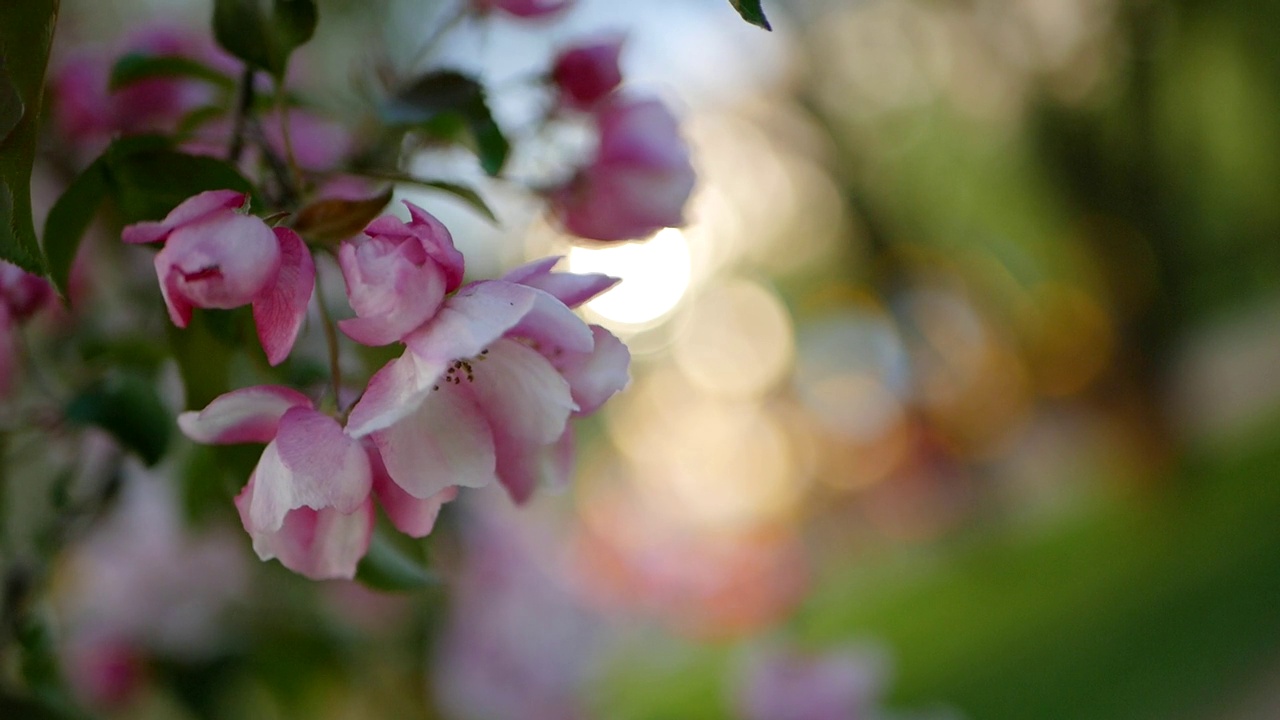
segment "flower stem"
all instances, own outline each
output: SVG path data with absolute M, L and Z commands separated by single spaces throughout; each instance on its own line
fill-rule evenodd
M 343 412 L 340 394 L 342 383 L 342 376 L 340 367 L 338 338 L 334 321 L 326 304 L 321 283 L 321 274 L 317 272 L 315 292 L 322 319 L 328 352 L 328 356 L 331 373 L 331 385 L 334 401 L 339 413 Z
M 238 99 L 234 114 L 232 135 L 227 153 L 227 161 L 233 164 L 238 163 L 244 149 L 246 124 L 254 103 L 254 80 L 255 73 L 254 69 L 250 64 L 246 63 L 240 79 Z

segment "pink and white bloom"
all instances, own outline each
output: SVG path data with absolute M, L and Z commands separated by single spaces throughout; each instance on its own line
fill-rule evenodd
M 602 276 L 578 276 L 551 272 L 554 258 L 517 269 L 507 279 L 470 283 L 446 300 L 432 318 L 404 338 L 409 349 L 373 376 L 363 397 L 352 409 L 347 429 L 354 437 L 369 437 L 380 452 L 391 480 L 412 497 L 426 499 L 452 486 L 481 487 L 497 478 L 517 502 L 525 502 L 539 483 L 566 484 L 572 468 L 572 436 L 567 425 L 571 415 L 591 412 L 626 384 L 629 355 L 622 343 L 604 329 L 590 327 L 572 312 L 566 300 L 576 305 L 610 287 L 616 280 Z
M 164 242 L 154 261 L 164 300 L 172 321 L 179 327 L 187 327 L 194 307 L 228 309 L 251 303 L 258 335 L 270 363 L 276 365 L 287 357 L 299 332 L 315 282 L 314 264 L 308 248 L 294 231 L 286 228 L 270 228 L 259 218 L 243 212 L 249 197 L 232 189 L 204 192 L 179 204 L 163 221 L 136 223 L 125 228 L 121 237 L 128 243 Z
M 619 60 L 624 41 L 623 35 L 615 35 L 568 47 L 559 53 L 553 63 L 551 78 L 559 92 L 561 102 L 570 107 L 584 110 L 590 108 L 613 92 L 619 85 L 622 79 Z
M 471 0 L 474 11 L 479 14 L 486 14 L 495 10 L 500 11 L 519 18 L 532 19 L 549 17 L 561 13 L 573 4 L 574 0 Z
M 348 298 L 358 317 L 341 321 L 337 324 L 351 338 L 365 345 L 376 346 L 399 341 L 434 315 L 440 308 L 446 294 L 457 289 L 463 277 L 464 259 L 454 246 L 450 233 L 438 220 L 414 204 L 406 202 L 412 220 L 407 224 L 392 216 L 384 216 L 373 221 L 358 239 L 340 245 L 338 258 L 347 286 Z
M 0 398 L 7 397 L 13 388 L 18 371 L 18 355 L 13 336 L 18 332 L 18 327 L 48 303 L 53 296 L 53 289 L 46 280 L 5 261 L 0 261 Z
M 584 238 L 600 240 L 620 240 L 644 237 L 664 227 L 683 225 L 684 208 L 694 186 L 695 177 L 687 146 L 680 136 L 676 119 L 662 103 L 654 99 L 642 100 L 627 99 L 613 94 L 593 111 L 601 134 L 594 159 L 563 186 L 552 191 L 549 197 L 551 209 L 566 231 Z
M 361 443 L 347 434 L 336 420 L 315 410 L 307 397 L 286 387 L 256 386 L 225 393 L 200 412 L 182 412 L 177 421 L 182 430 L 191 440 L 207 444 L 266 443 L 263 455 L 235 502 L 244 526 L 252 538 L 255 551 L 264 560 L 275 558 L 288 568 L 313 579 L 353 578 L 360 558 L 368 551 L 374 520 L 372 497 L 374 475 L 367 451 Z

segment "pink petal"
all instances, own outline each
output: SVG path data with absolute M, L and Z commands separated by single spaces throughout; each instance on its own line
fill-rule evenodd
M 551 272 L 553 266 L 561 259 L 558 255 L 531 262 L 516 268 L 504 275 L 502 279 L 535 288 L 548 293 L 570 308 L 575 308 L 616 285 L 621 279 L 597 273 L 581 274 L 562 272 Z
M 275 281 L 253 300 L 253 314 L 260 341 L 266 353 L 270 365 L 277 365 L 287 357 L 299 333 L 315 283 L 314 261 L 308 249 L 296 232 L 286 228 L 274 228 L 274 234 L 279 243 L 281 262 Z
M 347 432 L 353 437 L 362 437 L 389 426 L 415 411 L 445 371 L 446 363 L 428 363 L 412 352 L 406 352 L 400 357 L 391 361 L 372 376 L 363 395 L 350 412 L 347 424 Z
M 578 406 L 577 416 L 592 414 L 608 399 L 628 386 L 630 356 L 628 347 L 607 330 L 597 325 L 591 325 L 595 342 L 593 350 L 589 353 L 569 357 L 558 368 L 570 385 L 573 400 Z
M 566 427 L 559 440 L 551 444 L 541 444 L 510 438 L 503 438 L 498 442 L 497 471 L 501 482 L 516 503 L 523 504 L 530 498 L 537 487 L 544 486 L 559 490 L 567 487 L 571 479 L 575 460 L 572 428 Z
M 567 382 L 541 354 L 520 343 L 506 339 L 497 341 L 475 369 L 476 380 L 470 386 L 492 430 L 498 478 L 518 503 L 526 500 L 543 477 L 544 449 L 563 435 L 570 412 L 575 408 Z
M 438 389 L 432 389 L 416 411 L 372 436 L 391 479 L 412 497 L 425 500 L 452 486 L 480 487 L 494 480 L 495 458 L 494 443 L 489 426 L 473 398 L 465 379 L 456 384 L 441 379 Z
M 395 483 L 387 473 L 376 449 L 370 449 L 370 462 L 374 469 L 374 493 L 383 509 L 394 526 L 402 532 L 412 537 L 421 538 L 430 534 L 443 504 L 454 500 L 458 494 L 458 487 L 451 486 L 434 495 L 424 499 L 418 499 L 407 493 Z
M 280 418 L 290 409 L 296 407 L 311 407 L 311 401 L 303 394 L 287 387 L 264 385 L 238 389 L 215 398 L 204 410 L 183 412 L 178 417 L 178 424 L 183 433 L 195 442 L 209 444 L 266 443 L 275 438 Z
M 532 288 L 536 300 L 529 312 L 514 326 L 507 331 L 506 335 L 533 340 L 535 348 L 554 361 L 565 353 L 586 353 L 591 351 L 593 344 L 592 334 L 586 323 L 564 304 L 548 293 Z
M 251 501 L 255 494 L 256 474 L 235 501 L 243 523 L 253 539 L 254 550 L 262 560 L 278 559 L 286 567 L 312 579 L 350 579 L 354 577 L 359 561 L 368 551 L 375 518 L 372 499 L 368 498 L 351 513 L 345 514 L 331 508 L 316 510 L 304 507 L 288 512 L 278 530 L 269 532 L 253 528 L 249 518 Z
M 437 263 L 445 273 L 448 280 L 445 292 L 451 292 L 461 285 L 465 270 L 464 256 L 454 246 L 451 235 L 445 226 L 436 218 L 411 202 L 403 201 L 411 216 L 411 227 L 414 231 L 415 236 L 419 238 L 429 257 Z
M 178 280 L 180 276 L 170 271 L 170 265 L 167 258 L 163 258 L 158 253 L 154 259 L 154 265 L 157 270 L 161 292 L 168 313 L 174 325 L 180 328 L 186 328 L 190 321 L 193 311 L 193 306 L 183 294 Z
M 353 512 L 369 495 L 372 479 L 368 459 L 358 442 L 346 435 L 334 419 L 309 408 L 297 407 L 288 410 L 280 421 L 276 439 L 267 445 L 255 471 L 257 482 L 249 507 L 249 517 L 255 529 L 270 532 L 278 530 L 288 512 L 304 506 L 317 510 L 332 507 L 343 513 Z
M 127 243 L 147 243 L 165 240 L 171 231 L 183 225 L 189 224 L 220 211 L 234 210 L 245 205 L 247 194 L 232 190 L 214 190 L 198 194 L 181 203 L 170 212 L 163 221 L 156 222 L 152 221 L 141 222 L 125 227 L 122 232 L 122 240 Z
M 500 281 L 482 281 L 468 284 L 446 301 L 438 314 L 419 329 L 405 338 L 405 342 L 414 353 L 430 363 L 447 364 L 456 359 L 474 357 L 517 324 L 531 311 L 538 299 L 536 291 L 521 285 Z
M 447 289 L 444 270 L 431 259 L 420 257 L 418 265 L 406 254 L 415 250 L 421 254 L 421 246 L 412 239 L 396 244 L 382 238 L 371 238 L 360 244 L 344 243 L 339 247 L 339 262 L 346 282 L 348 298 L 358 317 L 339 321 L 339 329 L 358 342 L 372 347 L 396 342 L 423 323 L 438 311 Z
M 271 283 L 275 281 L 281 262 L 280 240 L 260 218 L 232 213 L 222 213 L 215 217 L 180 227 L 171 233 L 165 246 L 156 256 L 155 262 L 158 276 L 177 305 L 177 298 L 195 307 L 229 309 L 248 304 Z

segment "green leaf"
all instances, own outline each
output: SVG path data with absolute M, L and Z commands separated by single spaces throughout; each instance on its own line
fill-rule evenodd
M 212 400 L 230 389 L 230 382 L 228 370 L 234 351 L 234 346 L 220 338 L 215 329 L 221 318 L 213 317 L 217 311 L 195 309 L 187 328 L 182 329 L 166 322 L 169 344 L 174 354 L 185 390 L 185 409 L 198 410 L 207 406 Z
M 58 0 L 24 0 L 0 2 L 0 83 L 0 259 L 8 260 L 32 272 L 44 273 L 44 262 L 34 228 L 30 200 L 30 179 L 36 151 L 47 61 L 59 5 Z
M 490 175 L 499 174 L 509 154 L 509 144 L 490 112 L 483 86 L 476 80 L 454 70 L 438 70 L 423 75 L 382 106 L 382 117 L 390 125 L 415 127 L 437 135 L 447 132 L 451 120 L 455 118 L 463 124 L 472 136 L 482 168 Z
M 94 383 L 72 399 L 65 411 L 66 418 L 76 424 L 97 426 L 112 434 L 123 446 L 139 455 L 146 464 L 153 465 L 163 457 L 171 436 L 174 420 L 160 399 L 153 382 L 144 376 L 132 373 L 121 372 L 110 375 Z
M 75 179 L 54 204 L 46 219 L 43 234 L 43 246 L 50 278 L 60 293 L 66 295 L 70 271 L 83 236 L 103 201 L 111 191 L 105 160 L 100 158 L 92 163 Z
M 24 108 L 21 96 L 17 88 L 9 77 L 4 67 L 4 59 L 0 55 L 0 143 L 16 128 L 24 113 Z
M 253 192 L 252 186 L 231 164 L 213 157 L 186 154 L 169 148 L 167 141 L 157 136 L 140 136 L 117 140 L 103 155 L 111 188 L 111 192 L 122 221 L 126 223 L 162 219 L 176 206 L 190 197 L 204 191 L 222 189 Z
M 316 6 L 313 0 L 270 0 L 270 13 L 264 6 L 268 0 L 215 0 L 213 22 L 215 38 L 228 51 L 251 65 L 267 71 L 279 81 L 284 77 L 290 53 L 297 47 L 308 41 L 314 33 L 318 18 Z
M 730 4 L 735 8 L 742 18 L 751 24 L 762 28 L 766 30 L 773 30 L 762 9 L 760 0 L 729 0 Z
M 445 181 L 421 179 L 407 176 L 401 181 L 438 190 L 454 196 L 465 203 L 492 222 L 498 223 L 498 218 L 481 196 L 473 189 L 467 186 Z
M 369 551 L 357 567 L 356 580 L 373 589 L 388 591 L 405 591 L 421 589 L 438 585 L 440 581 L 437 575 L 424 567 L 391 542 L 380 531 L 374 533 Z
M 391 200 L 393 191 L 388 187 L 383 193 L 366 199 L 352 200 L 334 198 L 317 200 L 299 209 L 292 228 L 309 241 L 325 244 L 331 244 L 352 237 L 358 233 L 382 212 Z
M 110 90 L 114 92 L 131 84 L 152 78 L 187 78 L 205 81 L 229 91 L 234 89 L 236 81 L 204 64 L 192 59 L 178 56 L 155 56 L 138 53 L 130 53 L 121 57 L 112 68 L 109 85 Z

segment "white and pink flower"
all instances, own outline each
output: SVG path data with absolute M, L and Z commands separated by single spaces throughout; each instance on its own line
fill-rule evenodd
M 315 282 L 314 264 L 308 248 L 294 231 L 286 228 L 270 228 L 259 218 L 243 212 L 248 200 L 246 195 L 229 189 L 201 193 L 179 204 L 163 221 L 136 223 L 125 228 L 121 237 L 128 243 L 164 242 L 154 261 L 164 300 L 173 323 L 186 328 L 195 307 L 229 309 L 251 303 L 259 337 L 270 364 L 279 364 L 288 355 L 299 332 Z
M 338 258 L 346 282 L 348 298 L 358 317 L 340 321 L 339 326 L 349 337 L 365 345 L 376 346 L 397 342 L 439 311 L 446 294 L 456 289 L 462 280 L 464 260 L 454 246 L 449 232 L 438 220 L 415 205 L 405 202 L 411 214 L 411 222 L 405 223 L 392 216 L 385 216 L 373 221 L 355 241 L 342 243 Z
M 359 561 L 369 549 L 374 517 L 372 498 L 374 475 L 365 446 L 345 433 L 336 420 L 315 410 L 309 398 L 287 387 L 257 386 L 236 390 L 220 396 L 199 412 L 185 412 L 178 417 L 179 428 L 192 440 L 206 444 L 266 443 L 263 455 L 235 502 L 243 525 L 252 538 L 255 551 L 264 560 L 275 558 L 288 568 L 313 579 L 353 578 Z
M 385 463 L 390 478 L 411 496 L 425 500 L 451 486 L 480 487 L 498 479 L 517 502 L 525 502 L 540 483 L 564 485 L 571 474 L 573 446 L 568 421 L 572 415 L 590 413 L 627 384 L 629 355 L 624 345 L 605 329 L 586 325 L 570 308 L 612 286 L 613 278 L 552 273 L 552 259 L 519 268 L 506 279 L 471 283 L 446 300 L 434 317 L 405 337 L 408 351 L 376 373 L 350 415 L 348 430 L 355 437 L 370 437 Z
M 621 97 L 615 93 L 597 106 L 593 112 L 599 129 L 599 145 L 593 160 L 578 171 L 569 182 L 549 194 L 551 210 L 566 231 L 584 238 L 609 241 L 642 238 L 662 228 L 684 225 L 684 206 L 693 190 L 695 177 L 687 146 L 680 136 L 677 121 L 667 108 L 657 100 L 635 100 Z

